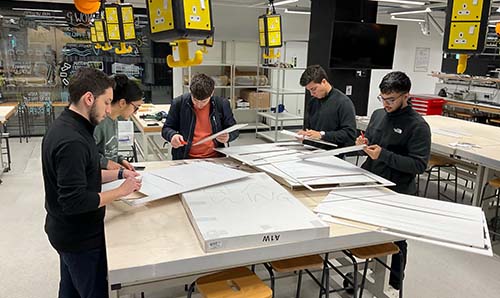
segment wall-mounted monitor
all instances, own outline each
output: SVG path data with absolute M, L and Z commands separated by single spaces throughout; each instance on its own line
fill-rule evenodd
M 342 22 L 334 22 L 333 35 L 331 45 L 330 67 L 340 69 L 392 69 L 395 47 L 397 31 L 397 25 L 380 24 L 372 23 Z

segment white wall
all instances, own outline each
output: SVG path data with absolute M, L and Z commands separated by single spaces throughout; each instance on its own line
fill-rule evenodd
M 397 70 L 405 72 L 410 78 L 412 82 L 411 94 L 433 94 L 437 79 L 428 75 L 432 71 L 441 71 L 442 49 L 442 36 L 431 26 L 431 32 L 430 36 L 424 36 L 421 31 L 418 23 L 414 22 L 389 20 L 391 19 L 387 16 L 378 15 L 377 23 L 394 24 L 398 25 L 395 55 L 394 57 L 393 70 Z M 376 109 L 380 108 L 381 105 L 376 98 L 379 93 L 378 85 L 385 74 L 392 70 L 373 70 L 371 78 L 368 106 L 368 116 Z M 430 58 L 428 72 L 415 72 L 414 68 L 415 52 L 417 47 L 430 48 Z

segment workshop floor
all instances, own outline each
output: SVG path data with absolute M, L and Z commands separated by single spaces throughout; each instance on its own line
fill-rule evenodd
M 0 226 L 0 255 L 2 259 L 0 267 L 0 297 L 11 298 L 48 298 L 57 296 L 59 269 L 57 253 L 51 248 L 43 229 L 45 215 L 44 204 L 44 195 L 40 156 L 41 138 L 33 138 L 27 143 L 19 143 L 19 138 L 11 138 L 11 149 L 13 157 L 12 170 L 1 177 L 4 183 L 0 185 Z M 451 298 L 460 297 L 498 297 L 500 292 L 500 258 L 496 256 L 491 258 L 413 241 L 409 241 L 409 252 L 404 293 L 406 298 L 427 297 Z M 294 297 L 296 277 L 278 280 L 276 294 L 277 298 Z M 318 297 L 318 290 L 308 278 L 304 278 L 301 298 Z M 263 143 L 252 133 L 245 133 L 232 145 Z M 148 294 L 144 297 L 182 297 L 183 293 L 182 289 L 175 289 L 164 292 Z M 496 253 L 500 253 L 500 244 L 495 246 Z M 389 296 L 394 298 L 396 293 L 392 291 Z M 364 297 L 372 297 L 368 292 Z M 434 197 L 432 192 L 429 196 Z

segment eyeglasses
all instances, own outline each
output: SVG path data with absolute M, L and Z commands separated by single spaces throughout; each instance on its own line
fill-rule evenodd
M 382 104 L 384 102 L 390 105 L 392 105 L 397 99 L 406 94 L 406 91 L 405 93 L 401 93 L 401 94 L 395 97 L 385 98 L 381 96 L 383 95 L 378 95 L 377 98 Z
M 130 105 L 132 105 L 134 108 L 134 113 L 135 113 L 139 110 L 140 106 L 137 106 L 131 102 Z

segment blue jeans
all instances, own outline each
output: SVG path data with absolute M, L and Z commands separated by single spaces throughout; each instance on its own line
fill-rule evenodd
M 108 298 L 107 268 L 106 253 L 105 247 L 100 248 L 87 251 L 74 253 L 58 251 L 60 258 L 60 273 L 59 298 Z

